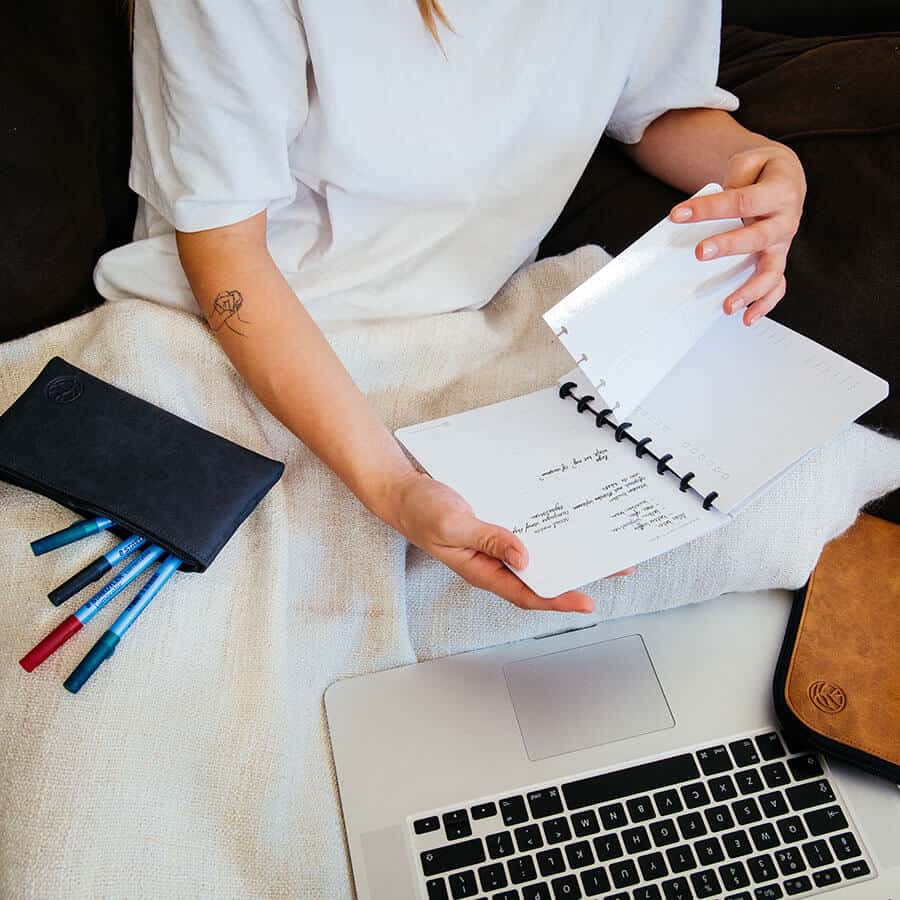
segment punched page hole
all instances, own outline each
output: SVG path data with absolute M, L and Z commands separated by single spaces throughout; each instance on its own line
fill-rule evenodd
M 505 666 L 504 673 L 528 757 L 535 761 L 674 727 L 674 719 L 641 636 L 631 635 L 604 642 L 516 661 Z

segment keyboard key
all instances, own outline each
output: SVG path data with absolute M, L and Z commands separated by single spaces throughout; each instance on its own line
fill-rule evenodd
M 735 831 L 721 836 L 721 840 L 726 852 L 731 859 L 746 855 L 754 851 L 746 832 L 740 831 Z
M 693 900 L 693 894 L 689 886 L 687 878 L 683 877 L 679 877 L 663 882 L 662 887 L 666 900 Z
M 514 796 L 500 800 L 500 810 L 505 826 L 512 826 L 527 821 L 528 815 L 523 797 L 519 796 Z
M 754 893 L 755 900 L 780 900 L 783 896 L 783 892 L 778 884 L 773 884 L 755 888 Z
M 593 810 L 586 810 L 570 816 L 573 831 L 576 836 L 581 837 L 599 832 L 600 828 L 596 815 Z
M 567 819 L 563 817 L 545 820 L 542 826 L 547 843 L 552 844 L 564 842 L 570 840 L 572 836 Z
M 766 784 L 770 788 L 780 787 L 790 782 L 790 777 L 783 763 L 779 762 L 775 762 L 762 766 L 761 771 Z
M 634 889 L 632 896 L 634 900 L 662 900 L 662 896 L 659 887 L 655 885 L 648 885 Z
M 705 823 L 701 814 L 696 812 L 682 814 L 676 819 L 682 835 L 686 839 L 691 839 L 703 836 L 707 831 Z
M 714 746 L 697 752 L 697 757 L 701 768 L 704 774 L 708 776 L 715 775 L 732 769 L 733 767 L 731 760 L 724 745 Z
M 784 842 L 790 843 L 805 839 L 808 835 L 800 818 L 795 816 L 782 819 L 777 821 L 777 826 Z
M 752 895 L 747 891 L 743 891 L 736 893 L 728 894 L 725 898 L 725 900 L 753 900 Z
M 870 874 L 870 869 L 865 860 L 860 859 L 842 865 L 841 869 L 846 879 L 852 879 L 864 876 Z
M 734 821 L 728 808 L 724 806 L 718 806 L 706 810 L 705 814 L 709 827 L 712 832 L 718 832 L 734 827 Z
M 512 855 L 514 850 L 512 838 L 509 832 L 500 832 L 488 836 L 485 840 L 491 860 Z
M 692 755 L 684 754 L 580 780 L 563 785 L 562 791 L 568 808 L 572 810 L 595 805 L 641 793 L 649 792 L 697 779 L 699 772 Z
M 445 831 L 448 840 L 456 840 L 465 837 L 470 837 L 472 833 L 471 827 L 467 811 L 464 809 L 443 814 L 442 818 Z
M 804 818 L 808 829 L 812 836 L 818 836 L 828 833 L 848 828 L 848 823 L 840 807 L 835 805 L 830 807 L 805 813 Z
M 463 900 L 461 899 L 475 896 L 478 892 L 478 888 L 474 872 L 470 870 L 453 874 L 448 877 L 448 882 L 453 900 Z
M 553 879 L 551 883 L 555 900 L 580 900 L 582 893 L 579 887 L 576 876 L 571 874 L 559 878 Z
M 524 882 L 531 881 L 537 877 L 537 873 L 532 859 L 528 856 L 522 856 L 508 861 L 507 865 L 510 881 L 514 884 L 520 884 Z
M 769 853 L 749 859 L 747 865 L 754 882 L 757 884 L 770 881 L 778 877 L 778 875 L 771 857 Z
M 531 811 L 532 817 L 536 819 L 558 814 L 562 812 L 562 802 L 558 789 L 553 787 L 530 792 L 527 795 L 528 804 Z
M 737 790 L 733 780 L 730 775 L 723 775 L 723 776 L 711 779 L 708 784 L 713 800 L 719 802 L 732 799 L 737 797 Z
M 733 759 L 738 767 L 743 767 L 759 763 L 760 759 L 757 753 L 754 743 L 751 739 L 744 739 L 732 742 L 729 745 Z
M 744 864 L 740 862 L 732 862 L 720 867 L 718 871 L 725 891 L 734 890 L 746 887 L 750 885 L 750 879 Z
M 449 896 L 446 884 L 443 878 L 437 878 L 426 881 L 426 888 L 428 895 L 428 900 L 449 900 Z
M 800 781 L 815 777 L 821 776 L 823 772 L 821 765 L 817 756 L 813 754 L 806 755 L 788 759 L 788 765 L 795 780 Z
M 828 846 L 824 839 L 818 839 L 803 845 L 803 850 L 810 867 L 815 868 L 830 864 L 835 860 Z
M 789 753 L 794 754 L 804 753 L 809 749 L 802 740 L 802 739 L 790 736 L 785 733 L 781 736 Z
M 499 863 L 489 865 L 478 868 L 478 876 L 483 891 L 495 891 L 506 887 L 508 883 L 503 865 Z
M 815 782 L 809 782 L 789 788 L 785 792 L 792 809 L 796 811 L 802 810 L 825 803 L 833 802 L 835 798 L 828 781 L 823 779 Z
M 609 869 L 610 875 L 614 884 L 617 888 L 629 887 L 638 883 L 639 877 L 637 869 L 633 861 L 629 860 L 623 860 L 614 862 L 609 865 Z
M 840 860 L 845 860 L 862 854 L 856 839 L 852 833 L 848 833 L 831 837 L 830 842 L 836 857 Z
M 668 875 L 668 870 L 666 866 L 661 853 L 654 852 L 638 857 L 637 862 L 644 879 L 648 881 L 652 881 Z
M 497 815 L 497 809 L 496 804 L 491 802 L 480 804 L 472 807 L 470 811 L 472 819 L 477 820 L 491 817 Z
M 786 894 L 791 896 L 812 890 L 812 884 L 807 876 L 800 876 L 785 880 L 783 884 Z
M 554 848 L 549 850 L 538 852 L 536 856 L 538 867 L 542 876 L 547 877 L 564 872 L 566 868 L 562 853 L 559 849 Z
M 586 841 L 581 841 L 569 845 L 565 847 L 565 852 L 570 868 L 575 869 L 590 865 L 594 862 L 594 856 L 591 850 L 590 844 Z
M 580 875 L 581 882 L 585 894 L 590 897 L 606 893 L 611 887 L 609 879 L 605 869 L 601 867 L 599 867 L 583 871 Z
M 776 851 L 775 856 L 776 863 L 784 876 L 794 875 L 805 870 L 807 867 L 798 847 L 792 847 Z
M 414 823 L 414 830 L 416 834 L 424 834 L 440 829 L 440 822 L 437 816 L 433 816 L 417 820 Z
M 485 862 L 484 848 L 480 839 L 473 839 L 420 853 L 420 858 L 424 875 L 428 877 L 441 874 L 455 869 L 473 866 Z
M 520 852 L 524 852 L 537 849 L 543 846 L 543 841 L 538 824 L 534 824 L 520 827 L 514 830 L 515 837 L 517 846 Z
M 786 756 L 786 752 L 777 734 L 773 732 L 757 736 L 755 740 L 760 754 L 764 760 L 768 761 Z
M 627 824 L 627 820 L 624 808 L 621 803 L 614 803 L 600 808 L 598 812 L 600 820 L 606 829 L 614 829 Z
M 685 803 L 688 809 L 695 809 L 711 802 L 706 786 L 701 782 L 697 782 L 685 786 L 680 789 Z
M 718 839 L 714 837 L 698 840 L 694 845 L 694 849 L 697 855 L 699 865 L 708 865 L 722 862 L 725 858 L 721 845 Z
M 551 895 L 551 890 L 549 884 L 543 883 L 525 886 L 522 890 L 523 900 L 552 900 Z
M 612 834 L 594 838 L 594 848 L 598 861 L 607 861 L 615 859 L 624 855 L 619 838 L 617 834 Z
M 764 785 L 757 769 L 748 769 L 736 773 L 734 777 L 737 785 L 742 795 L 746 795 L 758 792 L 764 789 Z
M 721 887 L 716 873 L 712 870 L 706 870 L 698 872 L 692 873 L 690 877 L 696 897 L 700 898 L 713 897 L 721 892 Z
M 684 808 L 680 798 L 678 792 L 674 790 L 666 790 L 658 793 L 654 795 L 654 800 L 660 815 L 663 816 L 681 812 Z
M 608 895 L 604 900 L 631 900 L 628 891 L 623 891 Z
M 769 822 L 755 826 L 750 829 L 750 835 L 753 841 L 756 850 L 761 851 L 771 849 L 780 845 L 781 843 L 778 832 L 774 824 Z
M 751 796 L 743 800 L 732 803 L 731 807 L 738 824 L 745 825 L 755 822 L 760 821 L 763 817 L 757 804 Z
M 832 885 L 840 881 L 840 874 L 836 868 L 830 868 L 817 871 L 813 873 L 813 879 L 816 886 L 821 887 Z
M 650 824 L 649 828 L 656 846 L 661 847 L 676 843 L 679 839 L 675 824 L 672 819 L 664 819 Z
M 789 810 L 783 795 L 778 791 L 760 795 L 758 801 L 765 816 L 772 818 L 786 814 Z
M 621 834 L 621 839 L 626 852 L 633 854 L 649 850 L 651 846 L 649 837 L 646 829 L 643 825 L 633 828 L 624 830 Z
M 491 900 L 519 900 L 520 895 L 518 891 L 514 889 L 503 891 L 500 893 L 494 894 Z
M 682 846 L 666 849 L 666 855 L 672 872 L 676 874 L 696 868 L 697 864 L 693 853 L 689 845 L 680 845 Z
M 649 796 L 643 796 L 626 801 L 626 805 L 632 822 L 637 823 L 653 818 L 655 815 Z

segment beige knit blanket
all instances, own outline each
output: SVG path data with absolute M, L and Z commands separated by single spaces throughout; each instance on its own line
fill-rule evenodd
M 565 616 L 523 612 L 470 587 L 365 511 L 336 478 L 254 400 L 198 318 L 144 301 L 119 301 L 28 338 L 0 346 L 0 410 L 5 409 L 55 354 L 215 432 L 286 463 L 285 475 L 204 575 L 177 575 L 79 695 L 69 695 L 60 684 L 125 602 L 118 601 L 32 675 L 20 669 L 16 660 L 82 599 L 55 610 L 45 592 L 114 542 L 99 536 L 35 560 L 27 542 L 72 521 L 72 514 L 43 498 L 0 483 L 0 898 L 350 898 L 352 893 L 322 701 L 323 690 L 336 679 L 566 627 Z M 485 309 L 414 320 L 344 324 L 327 330 L 338 353 L 391 427 L 464 410 L 552 384 L 571 364 L 539 315 L 608 258 L 594 247 L 523 270 Z M 900 443 L 856 426 L 805 459 L 731 525 L 642 566 L 637 575 L 594 585 L 599 617 L 611 617 L 707 599 L 724 592 L 801 585 L 825 541 L 849 525 L 860 506 L 900 481 Z M 333 416 L 342 417 L 340 397 L 333 397 Z

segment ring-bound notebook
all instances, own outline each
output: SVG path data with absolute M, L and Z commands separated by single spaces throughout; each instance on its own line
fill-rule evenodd
M 701 238 L 740 226 L 736 219 L 679 226 L 664 220 L 543 316 L 579 366 L 555 387 L 449 417 L 399 429 L 395 435 L 428 473 L 462 493 L 480 518 L 506 526 L 521 536 L 530 553 L 529 567 L 518 575 L 539 594 L 551 597 L 676 547 L 721 526 L 797 461 L 888 395 L 887 382 L 839 355 L 767 318 L 746 328 L 738 315 L 725 317 L 721 302 L 753 272 L 753 259 L 739 256 L 698 263 L 692 251 Z M 700 193 L 721 190 L 712 184 Z

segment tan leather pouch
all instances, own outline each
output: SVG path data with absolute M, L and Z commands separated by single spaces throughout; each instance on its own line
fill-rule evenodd
M 862 513 L 851 528 L 826 546 L 805 588 L 797 592 L 774 678 L 774 698 L 777 713 L 787 734 L 814 749 L 823 751 L 900 783 L 900 526 Z

